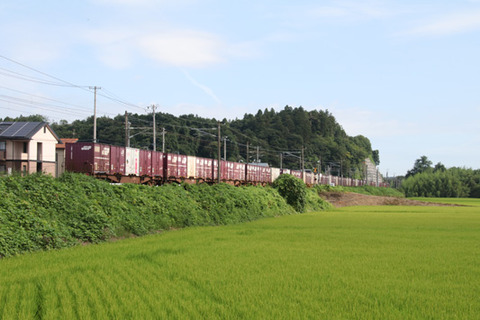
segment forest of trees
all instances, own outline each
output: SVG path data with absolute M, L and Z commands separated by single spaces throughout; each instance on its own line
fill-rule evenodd
M 380 162 L 378 149 L 373 151 L 369 139 L 360 135 L 353 137 L 348 136 L 329 110 L 319 110 L 307 111 L 301 107 L 297 108 L 287 106 L 279 112 L 272 109 L 259 110 L 256 114 L 245 114 L 243 119 L 227 120 L 220 121 L 222 142 L 226 139 L 226 148 L 227 160 L 247 162 L 247 144 L 249 151 L 248 162 L 262 162 L 277 167 L 281 166 L 299 170 L 302 147 L 304 148 L 305 168 L 310 169 L 318 168 L 322 172 L 328 172 L 334 175 L 348 176 L 362 178 L 364 159 L 371 158 L 376 164 Z M 157 150 L 162 150 L 162 129 L 165 128 L 165 151 L 213 158 L 217 158 L 217 120 L 204 118 L 191 114 L 177 117 L 166 113 L 156 113 L 156 125 L 157 135 L 156 144 Z M 138 148 L 153 148 L 153 118 L 152 114 L 127 114 L 130 125 L 130 146 Z M 97 118 L 97 141 L 110 144 L 125 145 L 125 115 L 118 115 L 114 118 L 102 117 Z M 77 138 L 81 141 L 92 141 L 93 131 L 93 116 L 83 120 L 76 120 L 70 123 L 64 120 L 49 124 L 60 138 Z M 37 115 L 15 119 L 5 118 L 4 121 L 47 121 L 45 117 Z M 222 145 L 222 158 L 224 150 Z
M 453 167 L 448 169 L 440 162 L 433 166 L 431 161 L 425 155 L 416 160 L 412 169 L 407 172 L 406 179 L 401 183 L 401 188 L 407 197 L 463 197 L 480 198 L 480 170 L 476 170 L 464 168 Z

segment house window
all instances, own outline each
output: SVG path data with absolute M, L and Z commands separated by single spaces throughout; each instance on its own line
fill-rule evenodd
M 23 142 L 23 153 L 27 153 L 28 143 L 27 142 Z
M 4 141 L 0 141 L 0 151 L 5 151 L 6 149 L 6 142 Z
M 47 127 L 45 126 L 42 128 L 45 130 L 43 130 L 45 134 L 47 131 Z

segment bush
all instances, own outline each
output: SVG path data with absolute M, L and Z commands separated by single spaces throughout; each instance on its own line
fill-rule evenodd
M 184 185 L 170 184 L 159 187 L 152 187 L 131 184 L 115 185 L 80 174 L 65 173 L 59 180 L 47 175 L 35 174 L 24 176 L 0 176 L 0 191 L 2 195 L 0 202 L 0 258 L 27 252 L 60 248 L 76 245 L 85 242 L 94 243 L 104 241 L 114 237 L 121 237 L 131 235 L 142 235 L 162 230 L 189 226 L 222 225 L 254 220 L 263 217 L 296 213 L 279 194 L 275 189 L 268 187 L 235 187 L 224 184 L 210 186 L 205 184 L 193 185 Z
M 298 178 L 288 174 L 282 174 L 274 181 L 273 186 L 286 201 L 290 205 L 298 212 L 304 212 L 306 204 L 306 186 L 304 182 Z

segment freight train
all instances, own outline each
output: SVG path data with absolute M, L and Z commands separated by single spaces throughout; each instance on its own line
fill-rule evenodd
M 67 143 L 65 149 L 65 169 L 70 172 L 82 173 L 107 180 L 113 183 L 133 183 L 153 185 L 158 185 L 171 182 L 204 183 L 214 183 L 219 181 L 235 185 L 244 185 L 248 184 L 261 185 L 270 184 L 282 174 L 290 174 L 301 179 L 309 186 L 320 184 L 350 186 L 359 186 L 364 185 L 366 181 L 319 174 L 307 171 L 274 168 L 266 165 L 220 160 L 220 179 L 218 179 L 218 160 L 214 159 L 148 150 L 89 142 L 78 142 L 76 143 Z M 370 185 L 377 185 L 372 181 Z

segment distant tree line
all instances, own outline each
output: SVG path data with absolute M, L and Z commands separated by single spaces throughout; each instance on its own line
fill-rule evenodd
M 301 169 L 300 157 L 303 148 L 306 169 L 313 169 L 330 174 L 363 178 L 364 160 L 369 158 L 378 165 L 380 161 L 378 149 L 373 151 L 369 139 L 361 135 L 349 137 L 332 114 L 327 110 L 319 110 L 307 111 L 301 107 L 295 108 L 288 106 L 278 112 L 273 109 L 259 110 L 255 115 L 246 113 L 242 119 L 220 121 L 221 125 L 222 146 L 221 153 L 223 158 L 223 142 L 226 141 L 226 149 L 227 161 L 262 162 L 277 167 L 283 166 L 293 169 Z M 217 158 L 217 120 L 204 118 L 191 114 L 177 117 L 170 114 L 158 112 L 155 116 L 156 126 L 156 149 L 161 151 L 164 142 L 166 152 L 178 153 L 213 158 Z M 153 115 L 128 113 L 130 146 L 138 148 L 153 148 Z M 118 115 L 113 118 L 105 117 L 97 117 L 97 141 L 110 144 L 125 145 L 125 115 Z M 93 116 L 83 120 L 76 120 L 70 123 L 65 120 L 49 123 L 60 138 L 77 138 L 81 141 L 92 141 L 93 131 Z M 4 121 L 14 120 L 19 121 L 46 121 L 47 119 L 39 114 L 31 117 L 5 118 Z M 163 128 L 166 133 L 162 141 L 162 133 Z M 247 144 L 249 152 L 247 156 Z
M 480 198 L 480 170 L 475 170 L 471 169 L 454 167 L 448 169 L 440 162 L 432 167 L 432 163 L 425 155 L 416 160 L 412 169 L 407 172 L 405 179 L 401 184 L 401 188 L 407 197 L 463 197 Z

